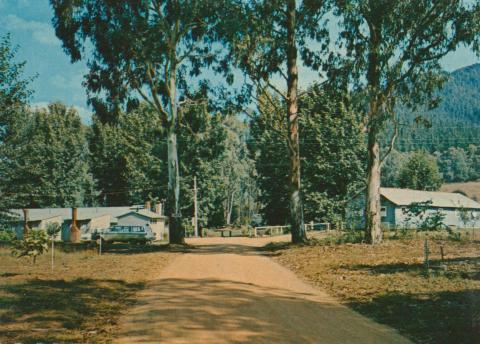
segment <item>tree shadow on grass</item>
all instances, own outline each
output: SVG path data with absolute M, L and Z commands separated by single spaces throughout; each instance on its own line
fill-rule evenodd
M 480 334 L 480 290 L 465 290 L 458 292 L 444 292 L 428 294 L 413 294 L 391 293 L 374 298 L 371 302 L 350 302 L 348 305 L 360 313 L 382 323 L 397 329 L 402 333 L 416 342 L 423 343 L 457 343 L 473 344 L 479 342 Z
M 125 305 L 134 302 L 128 298 L 136 291 L 143 288 L 143 283 L 128 283 L 117 280 L 105 280 L 79 279 L 68 281 L 60 280 L 30 280 L 23 283 L 0 286 L 0 329 L 7 342 L 11 341 L 26 343 L 53 342 L 85 342 L 85 332 L 97 333 L 107 323 L 113 324 L 118 316 L 119 312 Z
M 425 265 L 422 263 L 393 263 L 391 264 L 367 264 L 343 265 L 340 267 L 351 270 L 365 270 L 375 274 L 384 274 L 405 273 L 425 274 Z M 446 259 L 442 260 L 438 259 L 434 259 L 430 260 L 430 266 L 434 269 L 444 265 L 448 271 L 450 266 L 454 268 L 460 264 L 466 263 L 471 266 L 470 273 L 465 273 L 460 277 L 475 279 L 480 279 L 479 273 L 480 259 L 479 255 L 474 257 L 462 257 Z

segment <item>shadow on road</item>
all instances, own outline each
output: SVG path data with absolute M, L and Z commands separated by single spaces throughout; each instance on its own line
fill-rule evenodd
M 165 342 L 184 343 L 188 341 L 197 342 L 211 342 L 212 338 L 217 338 L 217 343 L 272 343 L 317 342 L 319 333 L 323 343 L 353 343 L 368 342 L 360 336 L 366 331 L 362 322 L 363 329 L 358 327 L 358 314 L 346 310 L 346 308 L 330 302 L 321 302 L 309 293 L 296 293 L 289 290 L 264 287 L 249 283 L 214 279 L 185 279 L 171 278 L 161 280 L 150 286 L 149 291 L 141 297 L 131 315 L 122 326 L 122 330 L 119 334 L 123 342 Z M 372 325 L 368 343 L 384 343 L 386 338 L 391 339 L 390 343 L 395 343 L 398 339 Z M 339 321 L 350 326 L 339 326 Z

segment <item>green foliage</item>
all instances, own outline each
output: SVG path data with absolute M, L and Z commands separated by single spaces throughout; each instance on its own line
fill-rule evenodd
M 300 124 L 300 134 L 302 158 L 302 168 L 305 220 L 319 222 L 334 222 L 343 216 L 345 211 L 345 201 L 364 185 L 363 177 L 365 170 L 366 149 L 359 117 L 348 104 L 348 100 L 342 98 L 342 94 L 330 93 L 318 86 L 312 86 L 299 102 Z
M 261 212 L 266 223 L 270 225 L 284 225 L 288 220 L 289 208 L 288 188 L 289 164 L 287 159 L 288 149 L 286 141 L 283 135 L 286 130 L 283 120 L 283 113 L 276 112 L 276 106 L 272 106 L 268 101 L 261 102 L 260 113 L 250 121 L 250 132 L 251 138 L 249 142 L 249 147 L 258 174 L 257 183 L 259 190 L 258 200 L 261 205 Z
M 165 198 L 166 174 L 166 144 L 160 121 L 157 115 L 147 106 L 140 106 L 139 108 L 128 113 L 119 113 L 115 123 L 102 123 L 95 115 L 91 130 L 88 135 L 90 151 L 91 168 L 99 193 L 98 199 L 101 204 L 112 206 L 130 204 L 143 204 L 144 200 L 156 198 Z
M 4 145 L 0 170 L 5 181 L 2 186 L 2 191 L 10 195 L 10 207 L 66 207 L 92 203 L 93 181 L 89 173 L 88 153 L 84 127 L 76 111 L 59 103 L 52 103 L 47 108 L 27 113 L 23 123 L 18 124 L 16 136 Z
M 367 238 L 369 242 L 376 243 L 381 241 L 382 234 L 378 217 L 380 205 L 377 188 L 380 183 L 382 152 L 378 147 L 381 140 L 381 135 L 387 125 L 393 124 L 393 134 L 398 127 L 399 119 L 396 110 L 400 104 L 406 108 L 416 111 L 422 104 L 432 109 L 439 104 L 435 93 L 443 84 L 447 78 L 440 65 L 441 58 L 462 44 L 474 44 L 478 49 L 478 15 L 480 4 L 465 4 L 463 0 L 411 1 L 407 0 L 391 1 L 335 0 L 333 13 L 339 17 L 339 42 L 342 47 L 336 56 L 331 56 L 327 67 L 329 83 L 346 90 L 352 90 L 358 100 L 358 110 L 364 118 L 368 135 L 367 183 L 365 221 L 367 229 Z
M 398 177 L 398 183 L 400 187 L 418 190 L 425 190 L 434 191 L 439 189 L 442 183 L 442 179 L 435 158 L 424 151 L 419 151 L 412 154 L 407 161 L 404 166 L 400 169 Z
M 182 212 L 190 217 L 193 215 L 193 177 L 197 176 L 199 222 L 200 226 L 221 226 L 234 223 L 248 223 L 252 213 L 256 194 L 254 178 L 254 166 L 247 149 L 248 127 L 233 115 L 210 114 L 205 105 L 193 105 L 183 109 L 181 124 L 179 131 L 179 155 L 182 162 L 181 171 L 184 176 L 182 183 L 182 192 L 185 196 L 182 200 Z
M 246 142 L 248 133 L 246 125 L 234 116 L 209 113 L 205 103 L 192 103 L 182 107 L 178 131 L 178 153 L 180 161 L 180 172 L 183 177 L 180 184 L 182 197 L 180 201 L 180 207 L 186 218 L 183 223 L 189 223 L 193 213 L 193 177 L 197 176 L 200 226 L 218 226 L 226 224 L 227 200 L 233 205 L 231 220 L 245 220 L 254 202 L 255 194 L 253 178 L 253 163 L 249 157 Z M 146 200 L 161 200 L 167 198 L 167 155 L 166 134 L 156 113 L 148 106 L 141 104 L 139 108 L 126 113 L 120 112 L 115 123 L 102 123 L 95 117 L 89 137 L 92 171 L 100 191 L 99 202 L 105 205 L 141 204 Z
M 409 157 L 409 153 L 403 153 L 393 149 L 384 162 L 382 167 L 381 182 L 382 187 L 399 187 L 399 171 L 403 168 Z
M 16 239 L 16 235 L 14 231 L 10 230 L 0 230 L 0 243 L 7 243 L 7 244 L 11 243 Z
M 54 12 L 53 23 L 57 37 L 63 42 L 65 50 L 73 62 L 85 59 L 90 61 L 86 84 L 89 98 L 101 122 L 115 122 L 117 116 L 121 110 L 128 112 L 139 105 L 139 100 L 147 101 L 156 111 L 166 128 L 177 124 L 168 122 L 178 120 L 173 117 L 170 101 L 177 108 L 177 96 L 188 96 L 189 77 L 199 74 L 202 66 L 209 66 L 220 56 L 213 45 L 214 25 L 218 19 L 217 10 L 221 9 L 217 1 L 171 1 L 109 1 L 87 0 L 79 2 L 73 2 L 69 0 L 50 0 Z
M 474 145 L 470 145 L 466 148 L 451 147 L 443 152 L 437 152 L 430 154 L 422 150 L 421 152 L 424 167 L 430 165 L 432 176 L 437 175 L 434 171 L 439 170 L 444 182 L 458 182 L 479 180 L 480 176 L 480 150 L 478 146 Z M 412 152 L 401 152 L 394 149 L 386 160 L 382 170 L 382 186 L 391 187 L 402 187 L 399 179 L 401 171 L 408 170 L 407 165 L 414 157 L 418 160 L 418 151 Z M 409 176 L 404 176 L 406 178 L 405 185 L 411 183 Z M 415 178 L 419 178 L 418 173 Z
M 358 117 L 344 102 L 340 95 L 326 92 L 318 86 L 314 86 L 305 93 L 300 102 L 300 141 L 302 145 L 302 181 L 304 202 L 305 221 L 334 221 L 343 214 L 346 201 L 361 185 L 364 171 L 365 147 Z M 286 131 L 282 121 L 282 115 L 265 105 L 251 124 L 252 143 L 251 148 L 254 155 L 258 174 L 258 184 L 261 190 L 259 198 L 263 204 L 262 211 L 268 224 L 285 224 L 288 211 L 288 162 L 282 158 L 288 154 L 286 142 L 281 133 Z
M 46 230 L 45 230 L 49 237 L 55 237 L 61 230 L 61 225 L 55 222 L 47 224 Z
M 348 230 L 341 233 L 332 234 L 324 238 L 312 240 L 315 243 L 319 242 L 320 244 L 333 245 L 351 244 L 362 243 L 365 241 L 365 235 L 364 231 L 356 230 Z
M 403 108 L 398 108 L 401 121 L 407 125 L 400 128 L 396 146 L 401 151 L 410 151 L 424 149 L 431 153 L 438 152 L 446 152 L 451 146 L 468 150 L 469 145 L 478 143 L 480 136 L 480 119 L 479 115 L 480 103 L 480 63 L 456 70 L 448 75 L 448 79 L 442 89 L 436 95 L 442 99 L 436 109 L 421 108 L 413 112 Z
M 19 258 L 24 257 L 30 258 L 35 265 L 38 256 L 48 251 L 48 246 L 49 240 L 48 236 L 46 232 L 42 230 L 32 230 L 27 237 L 22 240 L 15 241 L 15 244 L 11 254 Z
M 450 147 L 448 150 L 438 155 L 438 159 L 441 170 L 444 177 L 445 181 L 450 182 L 462 182 L 470 180 L 475 179 L 477 172 L 472 170 L 473 161 L 470 160 L 475 159 L 478 154 L 476 147 L 475 146 L 475 151 L 470 151 L 470 154 L 466 153 L 468 152 L 461 148 Z
M 12 160 L 15 155 L 18 148 L 21 147 L 21 142 L 18 142 L 18 137 L 21 130 L 18 128 L 23 126 L 25 122 L 26 112 L 26 107 L 31 94 L 30 85 L 31 79 L 25 78 L 24 73 L 25 62 L 16 63 L 16 48 L 12 47 L 10 36 L 0 37 L 0 176 L 2 181 L 0 184 L 0 192 L 2 192 L 2 197 L 0 197 L 0 220 L 8 220 L 11 216 L 7 211 L 12 205 L 12 195 L 7 193 L 6 187 L 9 182 L 5 175 L 8 171 L 6 164 L 6 157 L 9 156 Z
M 442 210 L 428 211 L 431 209 L 432 201 L 427 201 L 423 202 L 412 202 L 409 206 L 401 210 L 406 216 L 406 220 L 405 220 L 407 224 L 413 224 L 418 231 L 423 231 L 427 232 L 434 231 L 438 231 L 446 228 L 446 225 L 442 222 L 445 218 L 445 214 L 440 211 Z

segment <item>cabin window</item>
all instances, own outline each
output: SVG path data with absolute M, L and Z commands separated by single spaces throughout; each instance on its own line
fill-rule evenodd
M 387 208 L 385 207 L 381 207 L 381 217 L 386 217 L 387 215 Z

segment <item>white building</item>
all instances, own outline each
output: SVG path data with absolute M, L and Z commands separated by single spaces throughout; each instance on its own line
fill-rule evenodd
M 167 239 L 168 234 L 167 221 L 167 217 L 160 214 L 162 213 L 152 211 L 147 209 L 140 209 L 136 211 L 131 211 L 124 214 L 118 216 L 118 220 L 117 224 L 124 226 L 149 226 L 156 235 L 156 240 L 162 240 Z
M 424 191 L 407 189 L 391 188 L 380 188 L 381 200 L 381 221 L 383 226 L 390 228 L 413 227 L 414 223 L 408 221 L 408 216 L 405 211 L 413 203 L 418 203 L 429 202 L 428 208 L 425 215 L 440 211 L 444 216 L 443 224 L 455 228 L 475 227 L 480 225 L 480 204 L 469 198 L 459 193 Z M 364 220 L 364 201 L 363 197 L 359 197 L 350 203 L 347 210 L 347 222 L 350 227 L 359 228 L 363 228 Z M 466 224 L 461 216 L 467 213 L 469 219 Z

